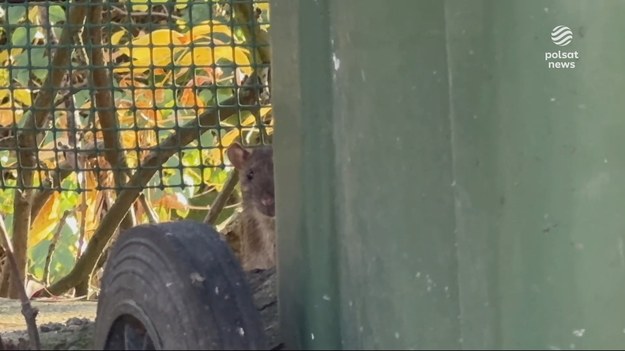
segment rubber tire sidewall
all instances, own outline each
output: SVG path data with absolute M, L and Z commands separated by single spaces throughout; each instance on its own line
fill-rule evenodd
M 203 224 L 190 221 L 177 222 L 138 226 L 130 229 L 121 234 L 111 253 L 103 276 L 96 320 L 95 348 L 103 350 L 111 328 L 117 319 L 128 313 L 143 323 L 150 334 L 156 349 L 266 349 L 266 341 L 260 318 L 242 270 L 230 249 L 213 228 Z

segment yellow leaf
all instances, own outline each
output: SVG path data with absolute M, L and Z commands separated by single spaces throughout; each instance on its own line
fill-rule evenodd
M 264 13 L 268 13 L 270 8 L 269 3 L 270 2 L 265 2 L 261 3 L 257 3 L 255 4 L 257 8 L 259 8 Z
M 176 64 L 182 66 L 189 66 L 193 64 L 200 67 L 204 66 L 207 67 L 214 64 L 222 58 L 242 67 L 238 67 L 246 74 L 250 74 L 251 70 L 248 50 L 238 47 L 231 47 L 221 46 L 216 48 L 204 47 L 196 47 L 188 49 L 186 53 L 180 57 Z
M 0 64 L 5 65 L 9 64 L 9 62 L 8 62 L 10 58 L 15 57 L 21 54 L 24 50 L 23 48 L 15 48 L 10 50 L 0 50 Z
M 181 39 L 183 35 L 175 31 L 165 29 L 161 29 L 138 37 L 131 42 L 127 47 L 122 48 L 117 52 L 120 54 L 126 54 L 133 61 L 120 64 L 116 70 L 119 73 L 128 72 L 130 67 L 134 68 L 136 72 L 143 72 L 149 70 L 151 65 L 164 67 L 170 64 L 176 51 L 182 50 L 183 45 Z
M 133 11 L 142 12 L 147 12 L 148 8 L 148 6 L 146 5 L 132 5 L 132 7 Z
M 221 165 L 222 156 L 223 156 L 222 152 L 225 153 L 225 151 L 236 139 L 240 134 L 239 129 L 233 129 L 221 137 L 221 145 L 224 149 L 218 148 L 214 148 L 209 151 L 208 159 L 209 163 L 217 166 Z M 242 127 L 248 127 L 253 125 L 256 123 L 256 119 L 254 115 L 249 115 L 241 124 Z
M 38 244 L 52 233 L 53 233 L 60 219 L 58 212 L 60 193 L 54 192 L 41 209 L 38 215 L 33 222 L 28 240 L 28 247 L 30 248 Z
M 174 6 L 178 9 L 182 9 L 186 7 L 187 7 L 189 0 L 176 0 L 176 6 Z
M 17 57 L 18 56 L 24 52 L 24 49 L 22 48 L 11 49 L 11 58 Z
M 144 5 L 148 3 L 148 0 L 133 0 L 131 1 L 130 1 L 132 8 L 133 11 L 147 12 L 148 10 L 148 5 Z M 177 9 L 181 9 L 186 7 L 189 0 L 177 0 L 176 3 L 176 7 Z M 151 0 L 150 2 L 153 4 L 163 3 L 167 3 L 170 1 L 168 0 Z
M 262 117 L 266 116 L 270 111 L 271 113 L 272 108 L 270 107 L 261 107 L 260 109 L 260 113 L 261 117 Z
M 111 37 L 110 42 L 111 40 L 111 45 L 115 46 L 119 44 L 124 35 L 127 33 L 125 30 L 121 30 L 114 33 Z
M 192 42 L 202 38 L 207 38 L 214 39 L 213 37 L 215 33 L 220 33 L 232 38 L 233 35 L 231 27 L 225 24 L 208 20 L 210 21 L 204 21 L 193 27 L 186 33 L 185 40 L 187 42 Z
M 9 58 L 9 51 L 7 50 L 1 50 L 0 53 L 0 64 L 4 65 Z
M 2 101 L 6 98 L 11 96 L 11 91 L 8 89 L 4 89 L 0 88 L 0 101 Z M 11 103 L 10 105 L 9 103 L 9 108 L 11 107 Z M 6 106 L 6 104 L 2 105 L 2 106 Z M 10 101 L 8 102 L 10 103 Z M 3 107 L 5 108 L 7 107 Z
M 36 21 L 38 20 L 39 14 L 39 7 L 37 6 L 29 6 L 27 10 L 28 16 L 30 23 L 37 23 Z
M 6 103 L 1 105 L 0 106 L 0 125 L 5 126 L 11 125 L 11 124 L 19 122 L 23 114 L 23 109 L 13 109 L 13 103 L 10 101 Z
M 10 76 L 9 69 L 5 68 L 1 68 L 3 69 L 0 69 L 0 87 L 9 87 L 10 83 L 9 85 Z
M 97 192 L 93 190 L 90 190 L 85 192 L 86 215 L 85 220 L 85 239 L 86 241 L 90 240 L 93 234 L 97 228 L 99 224 L 99 217 L 96 212 L 98 208 L 97 204 L 98 196 L 107 196 L 102 192 Z M 95 174 L 92 172 L 85 172 L 85 181 L 87 189 L 95 189 L 98 184 L 96 178 Z M 80 201 L 82 202 L 82 197 Z
M 14 99 L 17 101 L 27 106 L 31 106 L 32 104 L 32 98 L 31 93 L 29 89 L 16 89 L 13 91 Z

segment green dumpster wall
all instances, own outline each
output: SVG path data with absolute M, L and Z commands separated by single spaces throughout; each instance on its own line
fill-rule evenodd
M 274 143 L 278 205 L 280 311 L 284 338 L 290 348 L 515 348 L 568 349 L 625 347 L 625 106 L 625 41 L 625 2 L 584 0 L 462 1 L 272 0 L 273 99 L 276 122 Z M 552 61 L 575 62 L 575 68 L 549 68 L 545 52 L 578 51 L 578 58 Z M 551 42 L 551 30 L 560 24 L 572 28 L 573 41 L 564 48 Z

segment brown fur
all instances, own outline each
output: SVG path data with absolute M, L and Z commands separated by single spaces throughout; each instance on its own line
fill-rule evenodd
M 232 164 L 239 172 L 239 182 L 241 189 L 243 201 L 241 244 L 242 264 L 244 270 L 261 269 L 267 269 L 275 266 L 275 205 L 273 163 L 273 151 L 271 146 L 266 146 L 250 148 L 245 148 L 236 142 L 228 148 L 228 156 Z

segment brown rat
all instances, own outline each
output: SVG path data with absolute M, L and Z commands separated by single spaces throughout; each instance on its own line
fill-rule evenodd
M 233 166 L 239 171 L 239 180 L 242 196 L 242 228 L 241 239 L 242 265 L 244 270 L 261 269 L 267 269 L 275 266 L 275 204 L 273 158 L 273 150 L 271 146 L 262 146 L 250 148 L 245 148 L 238 143 L 233 143 L 227 150 L 228 157 Z

